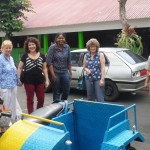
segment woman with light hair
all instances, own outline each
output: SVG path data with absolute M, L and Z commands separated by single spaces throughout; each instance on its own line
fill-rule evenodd
M 17 97 L 17 91 L 18 81 L 17 70 L 15 66 L 13 58 L 11 57 L 11 53 L 13 46 L 11 41 L 10 40 L 6 40 L 2 42 L 1 49 L 2 53 L 0 56 L 0 96 L 4 101 L 4 106 L 6 110 L 11 110 L 12 112 L 12 117 L 11 115 L 12 122 L 16 122 L 19 118 L 20 119 L 22 111 L 18 102 Z
M 98 43 L 97 39 L 91 38 L 86 44 L 87 50 L 89 51 L 86 55 L 85 53 L 84 59 L 83 66 L 86 73 L 85 77 L 87 93 L 87 99 L 91 101 L 105 102 L 104 101 L 104 94 L 105 76 L 105 58 L 103 53 L 98 51 L 100 46 L 99 41 Z

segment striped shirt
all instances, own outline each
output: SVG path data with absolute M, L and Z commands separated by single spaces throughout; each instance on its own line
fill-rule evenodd
M 40 53 L 40 56 L 36 59 L 30 59 L 32 58 L 28 57 L 28 54 L 24 54 L 21 59 L 21 60 L 24 64 L 25 75 L 25 79 L 24 83 L 37 84 L 45 83 L 44 82 L 43 66 L 44 61 L 45 63 L 46 61 L 45 57 L 44 55 Z

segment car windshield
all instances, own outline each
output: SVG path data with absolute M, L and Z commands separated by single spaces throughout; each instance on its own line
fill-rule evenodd
M 141 56 L 136 54 L 129 50 L 123 50 L 125 51 L 120 51 L 116 53 L 123 58 L 129 63 L 133 65 L 139 63 L 144 62 L 147 60 L 145 58 Z

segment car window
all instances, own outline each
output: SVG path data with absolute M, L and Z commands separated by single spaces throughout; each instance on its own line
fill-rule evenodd
M 124 65 L 124 62 L 119 58 L 118 57 L 118 56 L 110 52 L 105 52 L 105 58 L 107 58 L 107 61 L 111 63 L 109 64 L 116 66 L 120 66 Z
M 129 50 L 123 50 L 125 51 L 120 51 L 116 53 L 123 58 L 129 63 L 133 65 L 134 64 L 144 62 L 147 60 L 145 58 L 141 56 L 136 54 Z
M 78 66 L 79 61 L 81 53 L 78 53 L 75 52 L 71 53 L 71 60 L 72 66 Z

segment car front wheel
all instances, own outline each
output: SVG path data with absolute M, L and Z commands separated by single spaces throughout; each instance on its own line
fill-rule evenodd
M 111 101 L 115 101 L 116 99 L 119 95 L 118 89 L 115 83 L 109 80 L 106 80 L 105 85 L 105 100 L 111 102 Z

